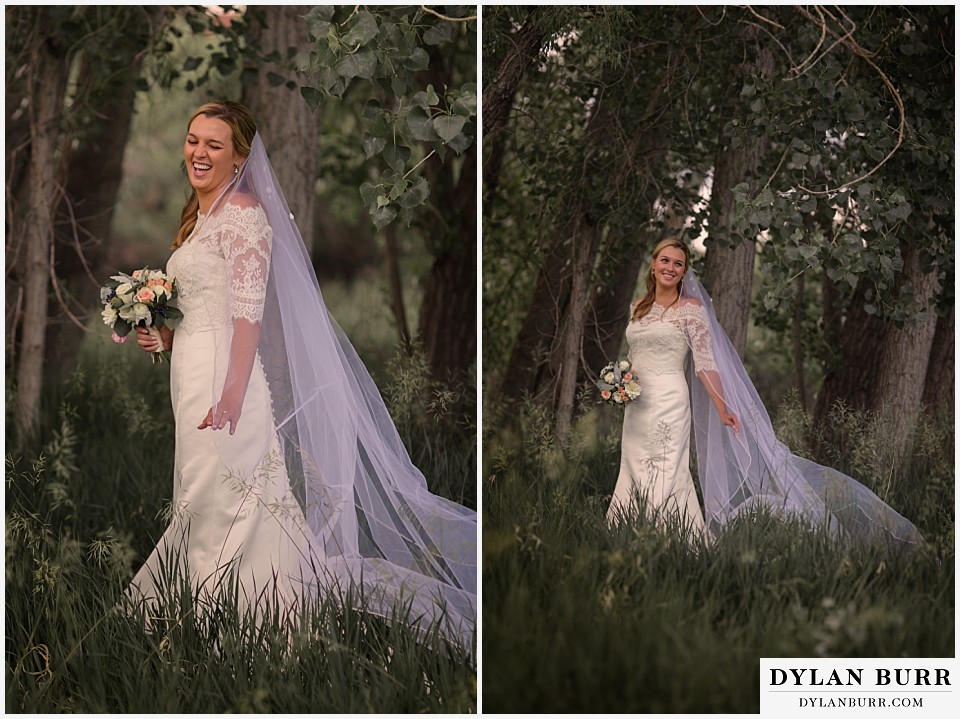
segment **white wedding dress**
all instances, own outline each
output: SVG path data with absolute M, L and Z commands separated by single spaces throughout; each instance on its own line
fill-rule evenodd
M 178 306 L 185 316 L 176 330 L 171 359 L 171 398 L 176 424 L 176 440 L 171 524 L 133 581 L 128 592 L 135 599 L 155 600 L 171 576 L 188 577 L 195 594 L 202 599 L 224 596 L 218 586 L 228 580 L 237 582 L 240 611 L 266 597 L 283 608 L 292 609 L 305 589 L 302 578 L 311 576 L 311 566 L 322 562 L 322 551 L 316 546 L 299 505 L 290 488 L 274 422 L 270 396 L 259 354 L 255 358 L 235 435 L 227 430 L 197 429 L 210 408 L 223 387 L 225 370 L 216 366 L 218 357 L 224 360 L 229 354 L 219 350 L 231 346 L 235 322 L 261 323 L 272 232 L 261 206 L 230 204 L 209 218 L 201 214 L 192 236 L 168 259 L 167 274 L 175 278 L 179 292 Z
M 684 371 L 689 348 L 693 348 L 694 365 L 697 371 L 715 371 L 707 317 L 702 305 L 689 299 L 667 308 L 655 303 L 643 318 L 629 323 L 626 333 L 632 370 L 641 387 L 641 395 L 624 407 L 620 471 L 607 516 L 608 522 L 635 515 L 643 509 L 648 517 L 662 523 L 680 522 L 696 534 L 702 534 L 705 527 L 690 469 L 691 404 L 690 391 Z
M 297 610 L 303 600 L 332 597 L 429 637 L 437 630 L 444 638 L 470 648 L 476 635 L 477 533 L 476 511 L 431 493 L 424 476 L 413 464 L 372 377 L 327 309 L 301 236 L 257 133 L 247 159 L 169 261 L 167 271 L 179 284 L 178 304 L 184 315 L 175 335 L 171 365 L 171 395 L 176 424 L 174 493 L 170 526 L 131 583 L 129 598 L 149 604 L 181 586 L 177 578 L 187 579 L 202 603 L 236 602 L 239 608 Z M 198 428 L 211 409 L 218 418 L 238 416 L 235 432 Z

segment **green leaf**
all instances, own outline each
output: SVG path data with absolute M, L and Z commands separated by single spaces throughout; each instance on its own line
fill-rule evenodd
M 426 91 L 426 101 L 429 106 L 439 105 L 440 99 L 434 88 L 432 84 L 428 84 Z
M 343 44 L 350 46 L 361 45 L 365 44 L 374 38 L 378 32 L 378 27 L 375 17 L 370 13 L 366 11 L 362 11 L 357 14 L 355 23 L 342 39 Z
M 370 99 L 365 104 L 362 113 L 363 118 L 370 121 L 375 121 L 379 115 L 382 108 L 381 103 L 374 99 Z
M 379 230 L 381 229 L 393 221 L 397 214 L 397 211 L 394 207 L 386 206 L 372 210 L 370 214 L 375 227 Z
M 389 194 L 388 197 L 390 201 L 395 201 L 406 191 L 410 184 L 407 180 L 402 180 L 394 185 Z
M 438 19 L 437 23 L 433 25 L 423 33 L 423 42 L 427 45 L 436 45 L 451 41 L 453 36 L 453 23 L 443 21 Z
M 363 182 L 359 188 L 360 195 L 365 206 L 370 206 L 375 203 L 376 198 L 381 192 L 381 186 L 368 182 Z
M 433 119 L 433 126 L 437 133 L 445 142 L 449 142 L 454 138 L 461 133 L 468 118 L 457 115 L 441 115 Z
M 903 202 L 890 210 L 884 215 L 891 220 L 904 220 L 908 219 L 912 211 L 911 205 L 907 202 Z
M 308 87 L 301 87 L 300 92 L 305 101 L 307 102 L 309 107 L 314 110 L 318 109 L 321 105 L 324 97 L 322 92 L 314 88 Z
M 298 71 L 305 73 L 309 71 L 311 66 L 311 54 L 304 51 L 298 51 L 296 54 L 295 66 Z
M 460 96 L 453 104 L 452 109 L 455 114 L 470 117 L 475 116 L 477 111 L 477 98 L 475 93 L 471 92 L 463 92 Z
M 326 35 L 330 26 L 336 8 L 332 5 L 317 5 L 307 15 L 303 16 L 306 22 L 308 31 L 313 38 L 318 38 Z
M 420 205 L 426 200 L 430 192 L 430 188 L 429 184 L 425 178 L 421 177 L 402 196 L 399 201 L 401 208 L 407 209 L 411 209 Z
M 324 91 L 333 93 L 333 88 L 340 82 L 340 76 L 333 68 L 327 67 L 319 75 L 318 80 Z
M 378 208 L 386 206 L 390 204 L 390 200 L 387 196 L 383 195 L 379 195 L 376 199 L 376 205 Z
M 422 48 L 416 46 L 402 64 L 404 68 L 413 71 L 418 71 L 426 69 L 429 64 L 429 54 Z
M 345 56 L 335 65 L 335 69 L 346 81 L 355 77 L 360 77 L 364 79 L 371 79 L 377 67 L 377 61 L 375 53 L 371 50 L 363 50 L 350 55 Z
M 411 99 L 412 104 L 425 110 L 430 108 L 431 104 L 425 91 L 416 92 Z
M 387 147 L 384 153 L 384 159 L 391 168 L 397 171 L 401 171 L 410 156 L 411 152 L 410 148 L 405 146 L 393 144 Z
M 474 143 L 474 139 L 465 132 L 458 135 L 448 142 L 448 147 L 458 154 L 460 154 L 469 148 Z M 465 127 L 465 131 L 470 126 L 469 124 Z
M 363 138 L 362 143 L 366 159 L 369 159 L 383 150 L 386 145 L 386 139 L 382 137 L 375 137 L 367 135 Z
M 431 119 L 426 113 L 419 109 L 412 109 L 406 119 L 405 126 L 411 138 L 415 140 L 428 142 L 437 140 L 438 136 L 435 130 Z

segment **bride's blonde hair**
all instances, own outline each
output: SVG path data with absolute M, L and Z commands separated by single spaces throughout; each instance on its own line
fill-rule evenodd
M 256 131 L 256 125 L 248 109 L 240 103 L 229 101 L 213 101 L 201 105 L 191 116 L 187 124 L 188 129 L 195 119 L 201 115 L 226 122 L 231 129 L 233 147 L 236 153 L 245 158 L 249 156 Z M 191 192 L 182 212 L 180 227 L 172 248 L 180 247 L 196 226 L 199 201 L 196 191 L 191 188 Z
M 639 320 L 649 312 L 655 300 L 656 294 L 656 283 L 653 264 L 664 249 L 672 247 L 682 250 L 685 256 L 685 268 L 690 264 L 690 251 L 686 244 L 677 237 L 669 237 L 660 241 L 655 247 L 653 251 L 650 270 L 647 274 L 646 283 L 647 292 L 636 305 L 629 321 Z M 682 279 L 678 287 L 682 288 Z

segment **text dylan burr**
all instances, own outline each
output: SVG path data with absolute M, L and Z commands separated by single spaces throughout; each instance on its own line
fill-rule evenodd
M 771 686 L 863 686 L 864 669 L 853 669 L 847 668 L 841 671 L 835 669 L 828 672 L 816 668 L 788 669 L 772 668 L 771 673 Z M 901 669 L 875 668 L 875 686 L 951 686 L 948 669 Z

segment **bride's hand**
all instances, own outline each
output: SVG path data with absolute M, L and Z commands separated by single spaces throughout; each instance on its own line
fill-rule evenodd
M 725 410 L 724 410 L 719 413 L 722 424 L 732 427 L 734 429 L 735 435 L 739 435 L 740 425 L 738 417 L 734 414 Z
M 229 434 L 234 435 L 241 415 L 243 399 L 236 391 L 226 389 L 216 407 L 216 416 L 214 416 L 214 407 L 210 408 L 206 416 L 197 428 L 201 430 L 209 427 L 215 430 L 223 429 L 229 423 L 230 427 Z
M 159 350 L 158 343 L 155 336 L 149 332 L 147 328 L 139 325 L 135 329 L 137 336 L 137 342 L 140 348 L 146 352 L 151 353 L 155 352 Z M 172 347 L 172 342 L 174 333 L 172 329 L 165 327 L 158 330 L 163 344 L 162 349 L 169 351 Z

